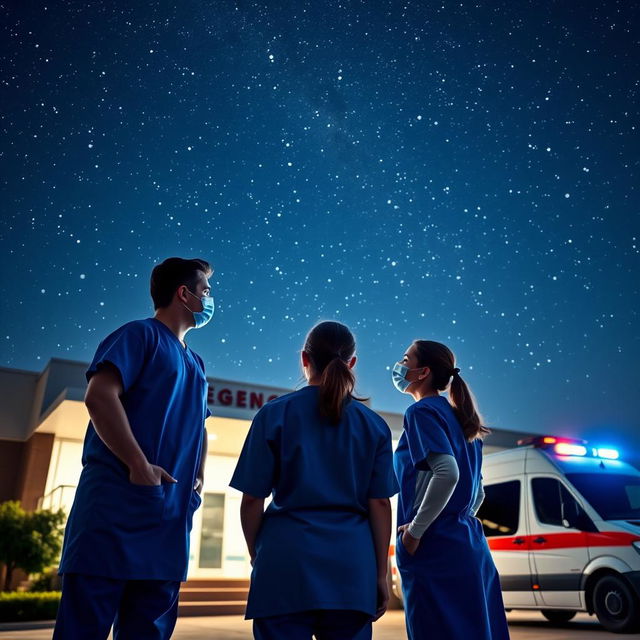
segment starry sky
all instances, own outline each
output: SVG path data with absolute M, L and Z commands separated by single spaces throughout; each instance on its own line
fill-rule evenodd
M 290 388 L 299 383 L 298 353 L 308 329 L 320 319 L 337 319 L 351 326 L 357 338 L 359 391 L 372 397 L 373 408 L 402 412 L 411 399 L 392 388 L 389 369 L 415 337 L 443 341 L 451 347 L 490 427 L 581 436 L 640 449 L 638 398 L 640 344 L 638 153 L 639 13 L 637 3 L 616 1 L 470 2 L 199 1 L 129 2 L 44 1 L 3 3 L 0 31 L 0 250 L 2 254 L 0 365 L 40 371 L 52 357 L 89 361 L 100 339 L 124 322 L 153 314 L 147 281 L 153 265 L 171 255 L 206 258 L 216 267 L 212 282 L 217 308 L 213 323 L 188 335 L 189 345 L 203 356 L 210 376 Z

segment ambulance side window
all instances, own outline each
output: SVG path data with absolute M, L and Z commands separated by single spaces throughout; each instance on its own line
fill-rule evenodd
M 577 528 L 581 530 L 596 530 L 592 525 L 591 521 L 582 508 L 561 482 L 552 478 L 534 478 L 531 483 L 534 506 L 537 518 L 540 523 L 570 528 Z
M 513 535 L 518 529 L 520 506 L 520 481 L 516 480 L 484 486 L 485 498 L 477 514 L 483 526 L 484 532 L 486 537 Z

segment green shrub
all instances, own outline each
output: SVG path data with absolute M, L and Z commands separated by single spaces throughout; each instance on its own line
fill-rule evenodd
M 38 592 L 61 591 L 61 576 L 58 575 L 57 568 L 53 567 L 48 569 L 32 578 L 31 576 L 30 584 L 28 588 L 28 592 Z
M 40 572 L 55 562 L 60 551 L 63 533 L 62 526 L 65 517 L 63 511 L 38 510 L 33 512 L 26 512 L 17 501 L 8 501 L 0 504 L 0 564 L 5 565 L 5 580 L 1 590 L 10 591 L 12 587 L 14 570 L 18 568 L 23 569 L 27 574 Z
M 0 622 L 30 621 L 37 620 L 50 620 L 55 619 L 60 601 L 61 592 L 56 591 L 52 592 L 9 592 L 0 593 Z

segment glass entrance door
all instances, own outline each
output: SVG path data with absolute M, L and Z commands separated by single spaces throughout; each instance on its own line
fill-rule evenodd
M 222 563 L 224 518 L 225 495 L 222 493 L 204 493 L 202 509 L 202 518 L 200 538 L 199 558 L 198 567 L 201 569 L 222 569 Z

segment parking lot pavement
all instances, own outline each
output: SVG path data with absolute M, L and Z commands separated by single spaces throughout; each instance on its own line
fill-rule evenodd
M 535 640 L 539 639 L 550 640 L 616 640 L 616 638 L 633 638 L 638 639 L 640 635 L 619 635 L 608 632 L 600 625 L 595 617 L 587 614 L 579 614 L 570 622 L 564 625 L 552 625 L 538 612 L 513 611 L 507 614 L 511 638 L 513 640 Z
M 508 617 L 512 640 L 615 640 L 616 636 L 605 631 L 594 618 L 581 613 L 571 622 L 562 627 L 554 626 L 547 622 L 539 612 L 509 612 Z M 237 616 L 179 618 L 172 640 L 252 640 L 251 623 Z M 406 638 L 403 611 L 389 611 L 374 627 L 374 640 L 403 640 Z M 51 640 L 52 630 L 47 629 L 0 631 L 0 640 Z M 640 637 L 640 636 L 620 636 L 623 638 Z

